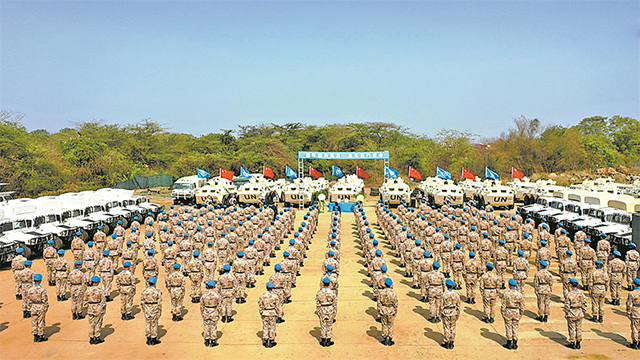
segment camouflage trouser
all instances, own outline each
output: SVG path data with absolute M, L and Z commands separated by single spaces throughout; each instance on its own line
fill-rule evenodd
M 256 281 L 255 277 L 256 267 L 256 259 L 247 259 L 247 261 L 249 265 L 249 269 L 247 273 L 247 283 L 250 284 L 254 284 Z
M 421 271 L 420 273 L 418 262 L 414 260 L 412 264 L 412 266 L 414 270 L 412 276 L 412 285 L 419 285 L 420 283 L 420 279 Z
M 101 332 L 104 315 L 104 314 L 93 315 L 89 314 L 88 313 L 89 329 L 89 336 L 90 338 L 95 337 L 99 337 L 101 336 Z
M 236 291 L 236 297 L 242 299 L 246 298 L 246 292 L 247 278 L 246 273 L 235 273 L 238 284 L 237 288 L 235 289 Z
M 632 341 L 640 341 L 640 334 L 639 336 L 640 330 L 640 318 L 632 318 L 631 320 L 630 318 L 630 323 L 631 337 Z
M 591 266 L 587 266 L 581 265 L 580 268 L 582 284 L 588 284 L 588 281 L 590 273 L 593 271 L 593 267 Z
M 284 316 L 284 308 L 283 303 L 284 305 L 285 295 L 284 288 L 276 288 L 275 287 L 274 292 L 278 297 L 278 302 L 276 308 L 276 312 L 277 310 L 278 317 L 283 318 Z
M 233 289 L 223 289 L 221 290 L 222 302 L 222 307 L 220 311 L 220 315 L 223 316 L 232 316 L 232 303 L 235 298 L 235 290 Z
M 507 269 L 507 262 L 505 261 L 496 261 L 495 265 L 496 273 L 500 281 L 501 286 L 504 285 L 505 281 L 505 273 Z
M 79 285 L 71 285 L 71 312 L 75 314 L 83 312 L 83 302 L 84 294 L 86 289 L 83 285 Z
M 73 253 L 74 261 L 82 261 L 83 259 L 83 251 L 81 250 L 73 250 L 72 253 Z
M 40 336 L 44 335 L 45 324 L 46 310 L 44 311 L 34 311 L 32 308 L 31 312 L 32 332 L 33 335 L 38 335 Z
M 569 275 L 569 274 L 562 273 L 561 276 L 562 283 L 563 287 L 563 295 L 565 300 L 571 288 L 570 279 L 573 278 L 573 274 Z
M 394 329 L 393 324 L 394 326 L 395 315 L 387 315 L 381 314 L 380 316 L 382 327 L 382 334 L 384 338 L 388 337 L 393 338 L 394 334 Z
M 63 272 L 57 272 L 56 275 L 56 295 L 59 296 L 64 296 L 68 290 L 69 282 L 68 284 L 68 279 L 65 273 Z
M 204 280 L 205 282 L 209 280 L 214 280 L 215 278 L 216 262 L 205 262 L 204 269 Z
M 56 272 L 54 267 L 53 264 L 53 260 L 45 260 L 47 274 L 47 278 L 48 282 L 55 282 L 55 276 Z
M 569 337 L 569 342 L 574 342 L 583 340 L 582 339 L 582 318 L 578 318 L 572 319 L 567 318 L 568 331 Z
M 172 315 L 181 315 L 185 294 L 184 290 L 180 287 L 169 287 L 169 291 L 171 299 L 171 311 Z
M 276 333 L 276 325 L 277 315 L 264 315 L 262 316 L 263 326 L 263 340 L 275 340 L 277 334 Z
M 517 289 L 524 297 L 525 291 L 525 283 L 526 279 L 514 279 L 516 280 L 518 284 L 517 285 Z
M 442 255 L 442 263 L 441 261 L 442 267 L 442 272 L 445 273 L 450 273 L 451 271 L 452 262 L 451 257 L 451 252 L 444 252 Z
M 111 272 L 101 272 L 100 276 L 101 280 L 100 284 L 102 288 L 103 294 L 106 296 L 110 296 L 112 289 L 113 276 Z
M 258 255 L 255 269 L 257 273 L 258 272 L 262 272 L 264 268 L 265 259 L 266 259 L 265 255 L 265 251 L 258 251 Z
M 453 281 L 454 281 L 457 286 L 462 286 L 463 278 L 463 265 L 457 265 L 462 263 L 453 263 L 452 268 Z
M 434 288 L 434 290 L 430 289 L 429 294 L 430 313 L 431 317 L 439 317 L 442 310 L 443 302 L 443 295 L 442 291 L 440 286 L 440 288 Z
M 548 316 L 550 313 L 550 295 L 552 294 L 544 294 L 538 293 L 536 292 L 538 311 L 538 315 L 543 316 Z
M 622 285 L 622 279 L 618 280 L 620 281 L 610 281 L 610 291 L 612 300 L 620 300 L 621 296 L 620 295 L 620 293 Z
M 203 335 L 204 339 L 215 340 L 217 339 L 217 325 L 220 317 L 219 313 L 218 308 L 204 308 L 202 313 L 203 321 L 203 329 L 204 327 Z
M 31 304 L 27 295 L 27 292 L 31 286 L 34 286 L 30 283 L 22 283 L 21 285 L 21 289 L 20 293 L 22 294 L 22 310 L 26 312 L 26 311 L 30 311 L 31 307 Z
M 421 273 L 420 276 L 420 283 L 421 297 L 427 297 L 428 299 L 429 289 L 429 284 L 428 280 L 427 273 Z
M 86 261 L 82 264 L 84 265 L 85 273 L 88 279 L 89 279 L 94 275 L 96 266 L 96 261 Z
M 605 295 L 607 294 L 597 294 L 591 293 L 592 303 L 592 312 L 593 316 L 604 316 L 604 305 Z
M 174 264 L 176 263 L 176 259 L 174 258 L 166 258 L 165 261 L 164 265 L 165 269 L 165 276 L 167 276 L 173 272 L 174 270 Z
M 128 314 L 132 313 L 133 303 L 134 297 L 135 291 L 134 293 L 135 287 L 133 286 L 132 285 L 131 289 L 122 289 L 120 293 L 121 299 L 121 309 L 120 307 L 121 314 Z
M 332 338 L 333 323 L 333 319 L 334 319 L 336 315 L 333 306 L 322 306 L 317 308 L 316 313 L 318 315 L 320 322 L 320 326 L 321 338 L 328 339 Z
M 146 337 L 157 338 L 158 328 L 158 321 L 160 317 L 159 314 L 154 314 L 147 316 L 145 315 L 146 324 L 145 329 L 145 333 Z
M 518 309 L 506 309 L 506 313 L 503 313 L 503 317 L 505 326 L 507 340 L 518 340 L 518 330 L 520 318 Z
M 496 295 L 492 295 L 486 294 L 483 293 L 483 308 L 484 316 L 488 318 L 495 318 L 495 313 Z
M 626 273 L 627 281 L 627 285 L 631 287 L 635 287 L 633 280 L 636 276 L 637 275 L 639 266 L 638 267 L 638 262 L 631 263 L 633 264 L 627 266 Z
M 477 276 L 472 276 L 466 275 L 464 281 L 465 279 L 466 297 L 469 299 L 475 299 L 477 286 Z
M 443 327 L 443 341 L 445 342 L 454 341 L 456 336 L 456 322 L 457 320 L 455 316 L 452 316 L 442 315 Z
M 190 277 L 191 283 L 191 292 L 190 296 L 193 298 L 197 298 L 201 296 L 202 292 L 202 288 L 201 286 L 203 279 L 203 274 L 201 273 L 191 273 L 189 277 Z

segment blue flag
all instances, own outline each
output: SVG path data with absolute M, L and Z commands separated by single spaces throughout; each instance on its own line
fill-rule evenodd
M 202 169 L 197 169 L 197 174 L 198 178 L 205 178 L 205 179 L 211 176 L 211 174 L 206 171 Z
M 489 179 L 495 179 L 495 180 L 499 179 L 499 174 L 493 171 L 487 167 L 485 167 L 485 177 Z
M 394 178 L 398 178 L 399 174 L 399 170 L 391 168 L 387 166 L 385 166 L 385 168 L 384 175 L 388 177 Z
M 339 167 L 335 166 L 332 166 L 332 176 L 341 177 L 345 176 L 344 175 L 342 171 Z
M 246 178 L 251 178 L 252 176 L 250 172 L 243 167 L 241 165 L 240 176 Z
M 452 179 L 452 175 L 450 172 L 443 169 L 439 167 L 437 167 L 437 172 L 436 176 L 441 178 L 444 179 L 450 180 Z
M 286 166 L 285 172 L 285 176 L 288 177 L 292 178 L 296 178 L 298 177 L 297 172 L 290 167 L 288 166 Z

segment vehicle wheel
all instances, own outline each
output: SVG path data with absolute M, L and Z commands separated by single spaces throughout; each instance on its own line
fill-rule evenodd
M 103 232 L 107 235 L 111 235 L 111 230 L 112 230 L 110 226 L 106 224 L 104 224 L 103 227 Z
M 26 245 L 22 245 L 22 246 L 24 249 L 23 256 L 28 259 L 30 259 L 33 254 L 33 252 L 30 247 Z
M 83 229 L 81 229 L 80 232 L 82 233 L 81 237 L 84 242 L 85 240 L 85 244 L 89 239 L 89 236 L 87 232 Z
M 122 227 L 126 229 L 128 227 L 129 223 L 129 221 L 125 218 L 123 217 L 119 219 L 123 222 Z
M 64 245 L 63 241 L 57 236 L 54 236 L 53 241 L 54 239 L 54 247 L 57 249 L 62 249 Z

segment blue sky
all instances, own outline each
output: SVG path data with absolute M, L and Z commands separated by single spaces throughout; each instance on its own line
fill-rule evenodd
M 640 117 L 639 1 L 482 1 L 344 2 L 86 1 L 1 1 L 0 6 L 0 109 L 25 114 L 23 122 L 29 129 L 46 129 L 53 132 L 77 122 L 102 119 L 107 123 L 131 124 L 150 117 L 175 131 L 200 135 L 249 124 L 298 122 L 316 124 L 379 121 L 403 125 L 418 133 L 434 135 L 443 128 L 470 131 L 484 137 L 498 136 L 520 115 L 541 120 L 545 124 L 572 125 L 591 115 Z

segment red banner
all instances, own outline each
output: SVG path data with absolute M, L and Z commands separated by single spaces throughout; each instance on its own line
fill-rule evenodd
M 233 181 L 234 176 L 234 172 L 230 170 L 227 170 L 223 168 L 220 168 L 220 177 L 228 180 Z
M 516 178 L 522 180 L 525 176 L 525 174 L 521 171 L 517 169 L 514 167 L 512 167 L 512 178 Z
M 476 176 L 469 170 L 467 168 L 463 167 L 462 170 L 462 178 L 465 179 L 476 180 Z
M 275 176 L 273 169 L 267 166 L 263 166 L 263 175 L 266 177 L 273 179 Z
M 368 173 L 358 166 L 357 167 L 357 176 L 365 179 L 369 179 L 370 175 Z
M 420 180 L 423 178 L 423 174 L 414 168 L 410 166 L 409 169 L 409 176 L 410 178 L 414 178 Z
M 323 174 L 315 169 L 311 166 L 309 168 L 309 176 L 310 176 L 316 179 L 316 180 L 323 176 Z

